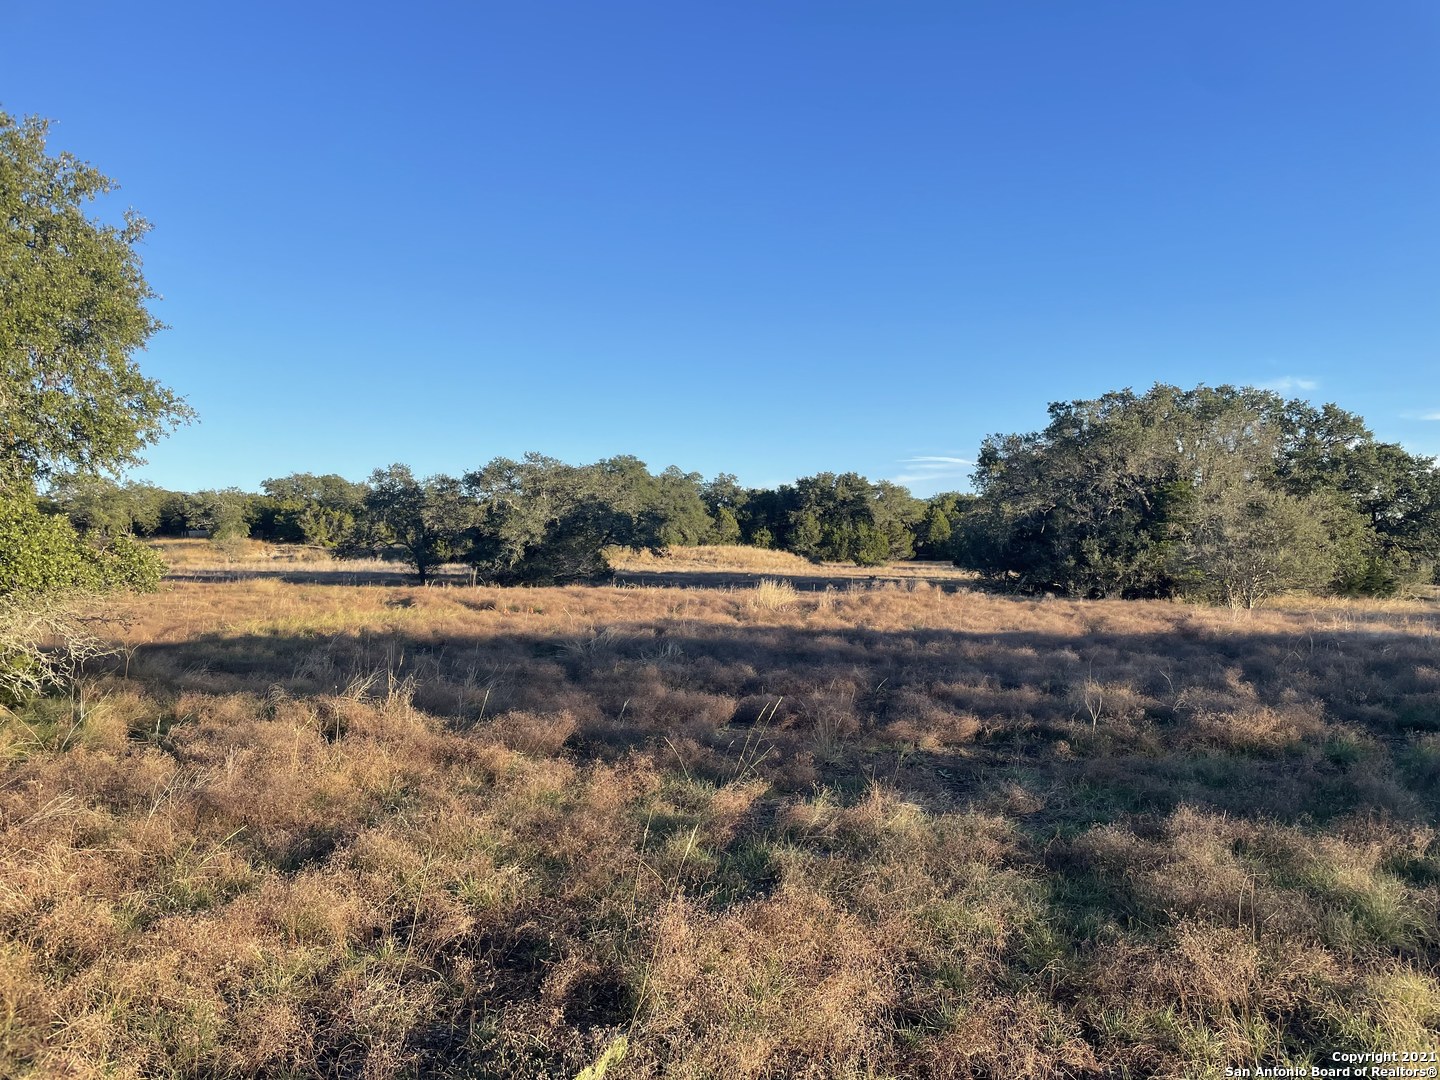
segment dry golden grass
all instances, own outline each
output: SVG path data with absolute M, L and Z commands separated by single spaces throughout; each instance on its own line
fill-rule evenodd
M 737 545 L 713 545 L 690 548 L 674 548 L 659 554 L 620 548 L 607 550 L 607 560 L 619 570 L 639 570 L 692 571 L 714 570 L 735 572 L 808 574 L 814 572 L 815 564 L 790 552 Z
M 627 1040 L 608 1077 L 1220 1076 L 1226 1065 L 1319 1065 L 1328 1051 L 1423 1049 L 1439 1042 L 1440 612 L 1423 604 L 1293 606 L 1246 616 L 1167 603 L 1024 601 L 912 582 L 812 592 L 771 569 L 772 587 L 515 589 L 181 580 L 133 604 L 118 656 L 73 694 L 0 719 L 0 1076 L 573 1076 Z
M 216 540 L 172 539 L 158 538 L 148 541 L 149 546 L 159 552 L 173 570 L 242 568 L 251 569 L 266 569 L 294 564 L 327 564 L 334 561 L 330 552 L 322 548 L 295 544 L 270 544 L 243 538 Z
M 974 581 L 975 575 L 944 562 L 922 561 L 895 562 L 884 567 L 862 567 L 839 563 L 816 564 L 790 552 L 742 546 L 713 545 L 688 548 L 671 548 L 660 554 L 618 548 L 607 551 L 608 561 L 624 579 L 663 584 L 725 583 L 754 584 L 758 578 L 783 579 L 813 587 L 828 584 L 839 587 L 854 583 L 924 581 L 957 584 Z
M 245 538 L 215 540 L 158 538 L 146 541 L 168 563 L 171 577 L 178 579 L 231 580 L 254 577 L 275 577 L 290 580 L 312 580 L 354 584 L 384 579 L 399 582 L 408 577 L 404 563 L 375 558 L 338 560 L 331 551 L 320 547 L 295 544 L 271 544 Z M 469 572 L 453 566 L 449 572 L 458 580 Z

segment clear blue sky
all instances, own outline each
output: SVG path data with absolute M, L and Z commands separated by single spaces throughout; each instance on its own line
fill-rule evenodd
M 188 397 L 203 419 L 155 448 L 140 475 L 172 487 L 245 486 L 291 471 L 335 471 L 356 478 L 397 459 L 423 472 L 457 471 L 532 448 L 575 461 L 622 453 L 765 485 L 826 469 L 908 480 L 920 495 L 959 486 L 985 433 L 1042 427 L 1047 403 L 1155 381 L 1268 384 L 1361 412 L 1381 437 L 1440 454 L 1440 6 L 1429 0 L 1353 2 L 734 2 L 526 2 L 450 4 L 15 4 L 6 9 L 0 107 L 53 118 L 52 146 L 91 160 L 123 185 L 108 212 L 132 205 L 154 222 L 145 262 L 167 324 L 141 365 Z

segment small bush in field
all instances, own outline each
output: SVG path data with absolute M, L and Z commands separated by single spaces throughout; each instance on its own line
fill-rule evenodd
M 42 514 L 31 500 L 0 500 L 0 704 L 15 706 L 39 694 L 68 686 L 84 660 L 108 651 L 92 629 L 101 594 L 124 590 L 153 592 L 159 585 L 165 565 L 157 554 L 127 534 L 117 535 L 101 548 L 92 546 L 78 534 L 66 517 Z
M 153 593 L 159 588 L 166 566 L 162 558 L 152 549 L 129 534 L 120 534 L 96 552 L 101 588 Z

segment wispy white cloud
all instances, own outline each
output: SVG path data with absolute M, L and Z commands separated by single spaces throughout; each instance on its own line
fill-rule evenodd
M 906 485 L 927 485 L 955 479 L 967 479 L 974 464 L 973 460 L 961 457 L 942 455 L 920 455 L 901 460 L 898 464 L 901 468 L 901 473 L 890 478 L 894 483 Z
M 1258 388 L 1279 393 L 1285 393 L 1300 390 L 1308 391 L 1317 389 L 1320 385 L 1316 379 L 1287 375 L 1258 384 Z
M 1422 413 L 1419 418 L 1426 421 L 1440 421 L 1440 410 L 1439 410 Z

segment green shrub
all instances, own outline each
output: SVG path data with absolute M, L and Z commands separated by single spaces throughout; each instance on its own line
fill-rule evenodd
M 159 584 L 165 567 L 159 556 L 129 535 L 121 534 L 102 547 L 91 546 L 77 532 L 65 516 L 43 514 L 32 499 L 0 499 L 0 594 L 42 594 L 75 591 L 103 591 L 117 589 L 153 591 Z
M 92 549 L 100 581 L 100 587 L 106 589 L 121 589 L 142 592 L 153 592 L 159 588 L 166 566 L 159 554 L 129 534 L 121 534 L 113 539 L 103 549 Z
M 21 500 L 0 500 L 0 593 L 46 593 L 79 588 L 83 589 L 98 588 L 100 581 L 95 559 L 87 557 L 86 547 L 66 517 L 43 515 L 32 501 Z
M 0 706 L 12 707 L 41 694 L 70 685 L 85 661 L 109 650 L 93 633 L 96 594 L 116 590 L 155 591 L 166 567 L 157 554 L 128 534 L 118 534 L 103 546 L 93 546 L 77 533 L 67 516 L 43 514 L 32 498 L 0 498 Z

